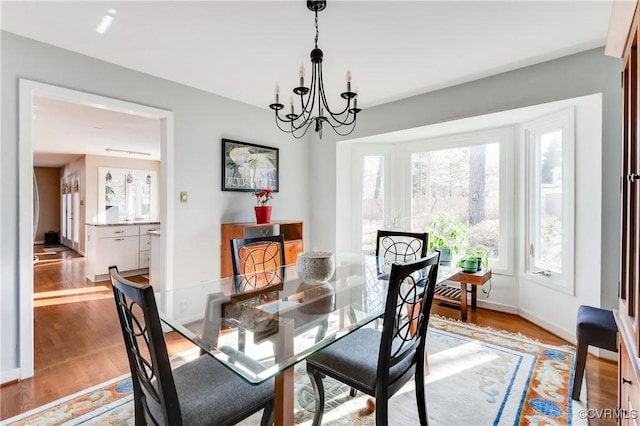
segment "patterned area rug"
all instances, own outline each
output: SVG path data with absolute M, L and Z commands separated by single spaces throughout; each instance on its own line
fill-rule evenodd
M 428 345 L 430 373 L 427 377 L 427 407 L 431 425 L 554 424 L 562 425 L 587 424 L 578 414 L 580 410 L 586 410 L 586 393 L 583 387 L 581 401 L 571 401 L 570 394 L 574 378 L 572 368 L 575 349 L 541 344 L 521 336 L 506 334 L 433 316 L 430 322 Z M 131 381 L 125 376 L 7 420 L 4 425 L 134 425 Z M 354 398 L 349 397 L 349 388 L 328 378 L 325 381 L 326 403 L 323 424 L 340 425 L 374 425 L 376 416 L 364 408 L 368 397 L 360 393 Z M 396 425 L 419 425 L 412 381 L 390 400 L 390 423 Z M 303 363 L 296 366 L 296 424 L 310 425 L 313 414 L 314 400 L 312 388 Z M 175 359 L 176 364 L 198 355 L 196 350 Z M 241 425 L 258 425 L 260 418 L 259 414 L 244 421 Z

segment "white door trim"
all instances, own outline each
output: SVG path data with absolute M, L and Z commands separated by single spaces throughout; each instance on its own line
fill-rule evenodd
M 32 110 L 34 97 L 39 96 L 156 119 L 161 120 L 161 212 L 160 217 L 163 261 L 161 275 L 161 289 L 165 289 L 173 274 L 173 216 L 174 204 L 172 195 L 174 186 L 173 159 L 174 141 L 173 112 L 119 100 L 24 79 L 19 80 L 19 167 L 18 171 L 19 183 L 18 203 L 19 211 L 19 238 L 18 257 L 19 261 L 18 322 L 18 341 L 20 380 L 32 377 L 34 373 L 33 272 L 33 211 L 32 178 L 33 165 L 32 132 Z

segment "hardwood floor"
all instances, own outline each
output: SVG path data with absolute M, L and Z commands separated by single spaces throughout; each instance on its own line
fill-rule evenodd
M 85 259 L 73 251 L 49 252 L 43 251 L 44 246 L 39 245 L 34 247 L 34 253 L 41 259 L 34 266 L 34 312 L 35 374 L 33 378 L 0 387 L 0 419 L 5 419 L 122 375 L 130 371 L 109 281 L 94 283 L 85 279 Z M 169 354 L 172 355 L 193 347 L 191 343 L 173 333 L 166 334 Z M 132 281 L 145 282 L 143 277 L 132 277 Z
M 72 251 L 44 252 L 44 246 L 38 245 L 33 248 L 40 260 L 34 267 L 35 374 L 32 378 L 0 387 L 0 419 L 5 419 L 130 372 L 109 281 L 94 283 L 85 279 L 85 259 Z M 587 362 L 588 404 L 591 409 L 614 409 L 616 405 L 617 373 L 616 363 L 598 359 L 590 355 Z M 520 333 L 545 343 L 560 345 L 568 342 L 517 316 L 483 309 L 470 312 L 468 322 L 516 333 Z M 193 347 L 191 343 L 172 332 L 166 335 L 169 354 L 173 355 Z M 434 305 L 433 313 L 459 319 L 459 311 L 449 307 Z M 589 424 L 606 425 L 615 425 L 615 420 L 592 420 Z M 143 277 L 133 277 L 133 281 L 146 282 Z

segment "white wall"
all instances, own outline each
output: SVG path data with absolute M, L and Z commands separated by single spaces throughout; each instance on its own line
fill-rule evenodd
M 217 277 L 220 273 L 220 226 L 221 222 L 254 221 L 253 210 L 254 198 L 244 193 L 221 191 L 221 138 L 227 138 L 280 148 L 280 191 L 273 200 L 273 219 L 299 219 L 308 222 L 307 187 L 308 144 L 304 141 L 298 141 L 279 131 L 274 125 L 272 113 L 267 109 L 260 109 L 182 85 L 110 64 L 62 49 L 3 32 L 1 38 L 2 147 L 0 153 L 3 175 L 0 185 L 2 220 L 0 229 L 2 261 L 0 296 L 1 319 L 0 332 L 0 368 L 3 380 L 18 367 L 19 354 L 18 337 L 18 301 L 21 287 L 33 285 L 19 282 L 18 234 L 18 199 L 32 194 L 18 194 L 18 79 L 23 78 L 172 111 L 174 115 L 174 156 L 161 160 L 173 162 L 175 193 L 167 195 L 176 199 L 174 219 L 174 280 L 176 285 L 185 285 Z M 177 203 L 179 191 L 189 191 L 189 203 Z

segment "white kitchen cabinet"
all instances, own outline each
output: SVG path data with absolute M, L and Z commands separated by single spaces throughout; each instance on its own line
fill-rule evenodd
M 145 231 L 143 234 L 142 225 L 140 230 L 139 251 L 139 268 L 149 268 L 150 258 L 150 237 Z
M 120 271 L 125 271 L 138 269 L 139 265 L 139 236 L 125 236 L 127 237 L 105 238 L 100 238 L 96 240 L 97 250 L 99 254 L 95 272 L 96 275 L 104 274 L 108 274 L 108 268 L 112 265 L 116 265 Z
M 161 241 L 160 230 L 150 232 L 150 253 L 149 276 L 149 281 L 156 292 L 162 290 L 161 277 L 161 263 L 162 259 L 161 252 Z
M 150 243 L 147 230 L 159 229 L 159 224 L 130 225 L 126 224 L 116 225 L 87 225 L 87 240 L 86 275 L 88 279 L 94 282 L 108 280 L 108 267 L 115 264 L 123 275 L 143 274 L 148 272 L 150 260 Z

